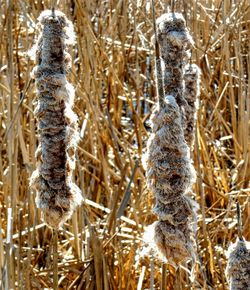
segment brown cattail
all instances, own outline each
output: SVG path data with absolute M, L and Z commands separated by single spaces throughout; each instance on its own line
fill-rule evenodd
M 228 263 L 226 269 L 226 274 L 229 284 L 229 289 L 232 290 L 245 290 L 250 289 L 250 242 L 245 241 L 243 237 L 242 239 L 237 239 L 237 241 L 229 247 L 228 252 Z
M 146 166 L 146 175 L 149 188 L 154 194 L 156 198 L 156 204 L 154 211 L 160 220 L 154 223 L 154 240 L 161 254 L 166 258 L 168 262 L 175 265 L 186 259 L 194 256 L 194 247 L 192 237 L 192 229 L 190 225 L 192 218 L 195 214 L 195 203 L 186 194 L 191 191 L 191 187 L 195 179 L 195 172 L 191 162 L 189 148 L 185 140 L 183 125 L 183 115 L 181 107 L 187 107 L 188 103 L 185 99 L 184 92 L 184 69 L 188 55 L 188 50 L 192 44 L 192 40 L 186 28 L 184 19 L 181 14 L 175 13 L 169 13 L 161 16 L 157 21 L 157 40 L 159 44 L 161 56 L 161 65 L 163 74 L 165 95 L 159 95 L 159 102 L 155 109 L 151 118 L 152 124 L 152 133 L 149 139 L 147 147 Z
M 230 245 L 229 250 L 228 248 L 227 255 L 228 261 L 226 269 L 226 274 L 229 284 L 229 290 L 235 290 L 250 289 L 250 242 L 246 242 L 242 234 L 242 227 L 241 210 L 238 200 L 236 204 L 237 214 L 238 238 L 234 244 Z
M 193 64 L 187 64 L 184 70 L 184 95 L 186 102 L 185 106 L 184 107 L 184 131 L 185 139 L 188 145 L 192 148 L 194 140 L 194 132 L 196 119 L 197 103 L 197 99 L 200 93 L 200 70 L 197 65 Z
M 178 105 L 181 106 L 186 104 L 183 91 L 184 91 L 183 72 L 187 59 L 189 55 L 189 49 L 193 42 L 191 37 L 186 27 L 184 18 L 181 14 L 177 13 L 167 13 L 158 18 L 156 23 L 157 27 L 157 39 L 160 47 L 160 51 L 162 62 L 163 78 L 165 95 L 171 95 L 175 98 Z
M 36 61 L 37 65 L 33 71 L 33 76 L 36 81 L 36 86 L 38 99 L 34 114 L 38 122 L 39 146 L 36 152 L 36 156 L 38 164 L 37 169 L 31 176 L 30 185 L 36 190 L 37 194 L 36 201 L 37 207 L 42 209 L 44 221 L 53 228 L 59 228 L 71 215 L 76 206 L 80 204 L 82 200 L 81 191 L 72 181 L 72 173 L 75 167 L 75 152 L 77 143 L 79 138 L 77 122 L 78 118 L 72 110 L 74 99 L 74 87 L 67 81 L 66 76 L 70 68 L 71 58 L 67 50 L 69 44 L 74 44 L 74 35 L 72 23 L 68 20 L 64 14 L 59 11 L 44 11 L 38 19 L 42 27 L 42 32 L 38 40 L 36 47 Z

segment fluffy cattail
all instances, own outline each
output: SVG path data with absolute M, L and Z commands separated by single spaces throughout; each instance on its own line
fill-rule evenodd
M 229 284 L 229 289 L 232 290 L 245 290 L 250 289 L 250 243 L 246 241 L 242 238 L 243 239 L 237 239 L 237 241 L 229 247 L 228 252 L 228 263 L 226 269 L 226 274 Z
M 74 101 L 74 90 L 72 85 L 67 81 L 66 76 L 70 68 L 71 58 L 67 51 L 68 45 L 74 43 L 74 35 L 72 23 L 68 20 L 64 14 L 59 11 L 44 11 L 38 19 L 42 27 L 42 32 L 38 40 L 36 47 L 36 61 L 37 65 L 32 72 L 36 82 L 37 95 L 38 99 L 34 114 L 38 122 L 39 146 L 36 152 L 36 156 L 38 165 L 31 177 L 30 184 L 37 192 L 36 203 L 38 208 L 41 208 L 44 220 L 47 224 L 53 228 L 58 228 L 70 217 L 75 207 L 81 203 L 82 198 L 80 189 L 72 182 L 72 172 L 75 167 L 75 151 L 79 136 L 77 122 L 78 118 L 72 110 L 72 106 Z
M 190 157 L 189 148 L 185 140 L 183 125 L 183 115 L 181 107 L 187 107 L 187 102 L 184 95 L 184 69 L 188 55 L 188 50 L 192 44 L 192 40 L 186 28 L 184 19 L 181 14 L 175 13 L 169 13 L 161 16 L 156 22 L 157 28 L 157 39 L 159 44 L 161 56 L 161 63 L 165 95 L 159 95 L 159 102 L 155 109 L 151 118 L 152 124 L 152 133 L 148 141 L 146 160 L 146 175 L 149 188 L 155 196 L 156 200 L 156 204 L 154 211 L 159 220 L 153 224 L 154 232 L 154 240 L 161 254 L 166 258 L 169 263 L 177 264 L 186 259 L 194 256 L 191 222 L 194 215 L 195 203 L 186 194 L 190 191 L 195 178 L 195 174 Z
M 198 97 L 200 93 L 200 70 L 197 65 L 193 64 L 187 64 L 184 70 L 184 95 L 186 102 L 185 106 L 184 107 L 184 131 L 185 139 L 188 145 L 192 148 L 194 140 L 194 132 L 196 117 L 197 106 L 196 102 Z
M 178 105 L 181 106 L 186 104 L 183 91 L 184 91 L 183 72 L 187 59 L 189 55 L 189 49 L 193 42 L 191 37 L 186 27 L 184 18 L 181 14 L 177 13 L 167 13 L 158 18 L 156 22 L 157 28 L 157 39 L 160 47 L 160 51 L 162 62 L 163 78 L 165 95 L 171 95 L 175 98 Z

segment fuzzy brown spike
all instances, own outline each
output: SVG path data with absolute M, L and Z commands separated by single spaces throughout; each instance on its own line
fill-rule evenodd
M 200 70 L 197 65 L 193 64 L 189 65 L 188 63 L 185 68 L 184 79 L 185 83 L 184 96 L 186 101 L 186 105 L 184 107 L 184 128 L 185 139 L 187 143 L 190 147 L 191 148 L 193 147 L 195 130 L 196 115 L 197 107 L 197 99 L 200 93 Z
M 149 188 L 156 197 L 156 204 L 154 211 L 160 220 L 153 224 L 154 234 L 154 240 L 160 253 L 170 263 L 174 265 L 178 264 L 182 261 L 194 256 L 194 246 L 191 224 L 193 215 L 195 217 L 196 204 L 187 196 L 195 179 L 195 172 L 190 157 L 189 148 L 185 140 L 183 126 L 183 119 L 181 106 L 186 107 L 187 103 L 184 97 L 184 69 L 188 55 L 188 50 L 192 43 L 192 40 L 186 28 L 184 19 L 181 14 L 175 13 L 169 13 L 161 16 L 157 21 L 157 34 L 161 55 L 161 65 L 164 77 L 164 85 L 165 97 L 160 100 L 153 113 L 151 118 L 152 124 L 152 133 L 148 141 L 146 160 L 146 175 Z
M 71 215 L 76 206 L 80 204 L 82 200 L 81 191 L 72 181 L 72 173 L 75 167 L 75 152 L 77 143 L 79 138 L 77 122 L 78 118 L 71 109 L 74 101 L 74 90 L 71 84 L 67 81 L 66 76 L 70 68 L 71 58 L 67 51 L 68 45 L 74 43 L 74 35 L 72 23 L 66 17 L 63 13 L 55 10 L 53 14 L 48 10 L 42 13 L 38 19 L 42 27 L 42 32 L 39 38 L 36 48 L 36 59 L 37 65 L 32 72 L 36 82 L 38 100 L 34 113 L 38 121 L 39 145 L 36 154 L 38 165 L 37 170 L 33 172 L 30 182 L 30 186 L 36 190 L 37 194 L 36 201 L 38 208 L 42 209 L 44 221 L 53 228 L 59 228 Z
M 154 240 L 161 254 L 172 264 L 176 264 L 192 256 L 194 251 L 191 239 L 192 231 L 189 225 L 193 212 L 193 204 L 189 197 L 184 194 L 189 191 L 195 179 L 195 173 L 190 158 L 188 157 L 189 149 L 185 141 L 182 127 L 181 114 L 175 99 L 171 96 L 166 96 L 165 104 L 165 108 L 156 108 L 152 117 L 153 131 L 148 142 L 148 149 L 146 158 L 147 178 L 149 188 L 155 194 L 156 200 L 156 204 L 154 211 L 160 220 L 154 224 Z
M 229 284 L 229 289 L 232 290 L 249 290 L 250 288 L 250 243 L 244 240 L 237 239 L 237 241 L 229 247 L 227 255 L 228 257 L 228 263 L 226 269 L 226 274 Z
M 158 18 L 156 23 L 157 25 L 157 30 L 158 44 L 159 42 L 161 56 L 164 82 L 164 87 L 165 95 L 171 95 L 175 98 L 178 105 L 181 106 L 186 104 L 183 94 L 183 70 L 186 63 L 186 60 L 189 55 L 188 50 L 191 46 L 193 42 L 191 37 L 186 27 L 185 21 L 182 15 L 178 13 L 167 13 Z

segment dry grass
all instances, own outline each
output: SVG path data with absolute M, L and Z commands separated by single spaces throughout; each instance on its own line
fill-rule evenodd
M 36 126 L 33 113 L 35 97 L 34 82 L 29 79 L 33 64 L 26 55 L 35 39 L 35 20 L 43 9 L 51 8 L 51 1 L 0 1 L 0 139 L 0 289 L 56 289 L 52 281 L 58 279 L 58 289 L 175 289 L 197 289 L 228 289 L 224 273 L 226 262 L 225 253 L 230 242 L 236 239 L 236 198 L 242 203 L 243 233 L 246 239 L 250 240 L 249 221 L 250 217 L 249 184 L 250 175 L 249 132 L 250 92 L 250 56 L 249 52 L 250 24 L 250 6 L 247 0 L 176 1 L 176 10 L 183 12 L 195 41 L 192 58 L 202 69 L 202 85 L 194 158 L 198 177 L 195 187 L 195 198 L 200 205 L 198 220 L 198 262 L 195 267 L 195 281 L 191 282 L 187 264 L 176 272 L 168 265 L 161 266 L 160 262 L 151 257 L 140 257 L 144 227 L 156 219 L 151 210 L 154 202 L 145 185 L 145 177 L 141 160 L 149 133 L 146 124 L 156 100 L 153 71 L 154 52 L 151 37 L 153 33 L 152 16 L 148 0 L 98 1 L 58 0 L 56 8 L 62 10 L 73 21 L 77 35 L 77 44 L 72 51 L 73 61 L 71 80 L 76 89 L 76 101 L 75 110 L 80 118 L 81 140 L 79 144 L 75 177 L 86 198 L 84 204 L 56 235 L 52 236 L 52 231 L 43 224 L 34 201 L 35 197 L 28 187 L 28 179 L 35 168 Z M 156 1 L 156 17 L 165 11 L 166 1 Z

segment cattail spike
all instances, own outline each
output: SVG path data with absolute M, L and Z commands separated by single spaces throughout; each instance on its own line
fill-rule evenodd
M 187 104 L 183 95 L 183 88 L 184 84 L 183 79 L 183 70 L 187 59 L 189 55 L 189 49 L 193 43 L 192 39 L 186 27 L 185 21 L 182 15 L 178 13 L 166 13 L 157 19 L 157 36 L 160 48 L 161 58 L 162 62 L 161 62 L 163 73 L 164 85 L 164 89 L 165 95 L 171 95 L 175 98 L 178 105 L 181 106 Z
M 229 290 L 235 290 L 250 289 L 250 243 L 245 240 L 242 234 L 242 228 L 241 213 L 239 201 L 237 201 L 236 204 L 237 215 L 238 237 L 235 243 L 230 245 L 228 250 L 226 254 L 228 259 L 226 270 L 226 275 L 229 285 Z
M 66 77 L 71 65 L 71 58 L 68 52 L 68 45 L 74 43 L 74 35 L 72 23 L 68 20 L 64 14 L 59 11 L 47 10 L 42 13 L 38 19 L 42 27 L 42 32 L 39 38 L 36 48 L 36 59 L 37 65 L 33 71 L 33 75 L 36 81 L 37 95 L 38 96 L 37 105 L 34 112 L 38 122 L 39 144 L 36 154 L 38 164 L 38 168 L 32 175 L 30 185 L 37 191 L 36 203 L 38 208 L 41 208 L 45 222 L 53 228 L 59 228 L 71 215 L 76 206 L 80 204 L 82 200 L 81 191 L 72 181 L 72 173 L 75 167 L 75 152 L 77 143 L 79 138 L 77 122 L 78 119 L 72 110 L 74 99 L 74 90 L 72 85 L 68 82 Z
M 226 269 L 226 274 L 229 285 L 229 289 L 232 290 L 237 290 L 250 289 L 250 242 L 245 241 L 243 237 L 242 240 L 238 239 L 237 239 L 235 243 L 231 245 L 230 246 L 227 253 L 228 261 L 228 263 Z
M 186 193 L 190 191 L 191 186 L 195 179 L 195 173 L 190 159 L 188 155 L 189 150 L 184 138 L 182 127 L 181 114 L 175 99 L 171 96 L 166 96 L 165 109 L 159 109 L 158 105 L 152 116 L 153 132 L 148 142 L 148 148 L 146 160 L 148 185 L 151 191 L 155 194 L 156 200 L 156 204 L 154 211 L 160 220 L 154 224 L 155 238 L 155 242 L 161 254 L 172 264 L 177 264 L 183 260 L 193 256 L 193 246 L 190 238 L 192 235 L 189 225 L 191 217 L 194 215 L 192 203 Z
M 159 220 L 153 224 L 154 237 L 154 241 L 161 255 L 170 263 L 174 265 L 178 264 L 182 261 L 195 257 L 194 252 L 193 228 L 191 226 L 193 218 L 196 214 L 196 207 L 195 202 L 190 199 L 187 194 L 191 191 L 191 187 L 195 179 L 195 173 L 190 156 L 190 151 L 185 140 L 183 125 L 183 117 L 182 108 L 187 107 L 187 102 L 184 96 L 184 70 L 188 57 L 188 50 L 192 44 L 192 40 L 186 28 L 184 19 L 181 14 L 175 13 L 163 14 L 156 22 L 157 26 L 157 32 L 156 36 L 159 44 L 160 52 L 161 70 L 164 77 L 164 89 L 165 93 L 154 110 L 151 118 L 152 124 L 152 133 L 148 141 L 147 147 L 146 164 L 146 174 L 148 186 L 156 198 L 156 204 L 154 211 Z
M 184 111 L 183 118 L 183 122 L 185 139 L 190 148 L 194 147 L 193 146 L 194 141 L 195 127 L 197 107 L 197 99 L 200 93 L 200 70 L 197 65 L 193 64 L 187 64 L 184 69 L 184 97 L 186 101 L 186 103 L 183 107 Z

